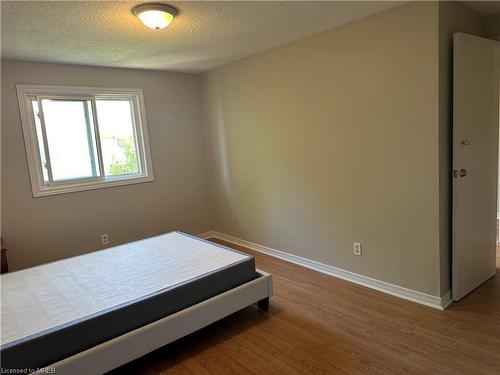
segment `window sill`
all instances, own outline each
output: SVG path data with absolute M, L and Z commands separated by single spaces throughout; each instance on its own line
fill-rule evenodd
M 33 186 L 33 198 L 54 195 L 83 191 L 107 188 L 127 185 L 150 182 L 154 181 L 154 176 L 144 176 L 138 177 L 134 176 L 129 178 L 113 179 L 96 182 L 97 181 L 81 182 L 73 184 L 67 184 L 58 186 L 42 187 L 37 187 Z

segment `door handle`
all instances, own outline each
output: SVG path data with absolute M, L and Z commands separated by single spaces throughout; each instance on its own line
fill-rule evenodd
M 464 169 L 460 169 L 460 171 L 455 170 L 453 171 L 453 175 L 455 178 L 460 177 L 462 178 L 466 176 L 467 175 L 467 171 Z

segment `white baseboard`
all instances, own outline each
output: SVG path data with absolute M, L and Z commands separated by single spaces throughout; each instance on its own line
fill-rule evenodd
M 452 302 L 451 294 L 451 290 L 446 293 L 446 294 L 441 297 L 441 301 L 442 309 L 443 310 L 450 306 L 453 301 Z
M 216 238 L 238 245 L 275 257 L 324 273 L 336 277 L 373 289 L 401 298 L 434 308 L 440 310 L 446 309 L 451 303 L 451 290 L 441 297 L 434 296 L 409 289 L 355 273 L 336 267 L 315 261 L 268 247 L 237 238 L 229 235 L 214 231 L 210 231 L 197 236 L 205 239 Z

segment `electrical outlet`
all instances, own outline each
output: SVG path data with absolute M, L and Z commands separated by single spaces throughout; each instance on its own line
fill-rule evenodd
M 238 224 L 238 218 L 236 214 L 234 214 L 232 215 L 233 225 L 237 226 Z
M 105 234 L 101 234 L 101 241 L 102 245 L 104 245 L 109 244 L 109 240 L 108 235 L 106 232 Z
M 362 254 L 361 243 L 357 242 L 354 242 L 353 245 L 353 254 L 357 256 L 362 256 Z

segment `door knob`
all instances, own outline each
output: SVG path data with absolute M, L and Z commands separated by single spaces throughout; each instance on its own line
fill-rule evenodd
M 460 171 L 454 170 L 453 173 L 453 177 L 457 178 L 457 177 L 461 176 L 459 177 L 465 177 L 467 175 L 467 171 L 464 169 L 460 169 Z

